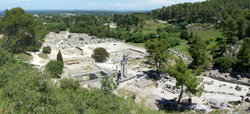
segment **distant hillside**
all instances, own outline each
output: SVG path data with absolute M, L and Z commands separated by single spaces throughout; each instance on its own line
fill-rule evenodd
M 165 7 L 158 9 L 152 11 L 152 15 L 157 18 L 163 20 L 169 20 L 171 19 L 175 21 L 182 21 L 184 20 L 190 22 L 215 22 L 221 19 L 224 14 L 232 11 L 233 8 L 233 10 L 238 8 L 239 9 L 249 10 L 250 6 L 250 0 L 206 0 L 208 1 L 193 3 L 187 3 L 174 5 L 167 7 Z
M 149 11 L 131 11 L 133 10 L 129 11 L 128 10 L 124 11 L 115 11 L 109 10 L 111 11 L 107 10 L 27 10 L 27 12 L 33 14 L 46 15 L 51 14 L 55 15 L 59 15 L 67 13 L 68 14 L 83 15 L 83 14 L 88 15 L 103 16 L 112 16 L 114 14 L 130 14 L 134 12 L 151 12 Z

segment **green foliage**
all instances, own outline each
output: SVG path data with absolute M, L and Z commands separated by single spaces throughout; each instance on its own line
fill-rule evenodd
M 189 65 L 193 68 L 194 68 L 203 67 L 201 68 L 207 67 L 207 66 L 209 62 L 208 54 L 207 49 L 207 45 L 205 43 L 200 37 L 196 36 L 192 39 L 192 41 L 191 42 L 189 51 L 193 59 L 192 63 Z
M 55 60 L 51 61 L 45 66 L 46 71 L 50 74 L 51 74 L 52 78 L 60 78 L 61 73 L 62 75 L 64 65 L 63 64 L 61 61 L 53 61 Z
M 60 113 L 96 113 L 100 114 L 111 113 L 119 114 L 128 113 L 138 113 L 145 114 L 143 113 L 163 114 L 163 112 L 151 110 L 151 109 L 135 104 L 132 100 L 126 99 L 105 91 L 98 89 L 91 90 L 80 88 L 78 83 L 73 80 L 61 79 L 61 88 L 54 85 L 49 76 L 44 73 L 39 71 L 31 65 L 25 63 L 12 61 L 10 60 L 13 59 L 9 53 L 4 51 L 0 49 L 0 60 L 3 60 L 0 65 L 0 96 L 1 100 L 0 105 L 0 109 L 5 111 L 9 113 L 51 113 L 55 114 Z M 3 58 L 2 54 L 6 55 Z
M 171 45 L 169 46 L 173 47 L 180 44 L 181 40 L 180 38 L 172 34 L 168 34 L 167 32 L 162 32 L 161 34 L 160 32 L 159 38 L 166 39 L 166 41 Z
M 101 48 L 96 48 L 93 52 L 92 58 L 95 59 L 96 62 L 105 62 L 109 57 L 109 53 L 105 50 L 107 49 Z
M 157 28 L 157 32 L 158 34 L 162 32 L 173 33 L 177 33 L 181 30 L 180 29 L 178 26 L 172 25 L 168 25 L 168 26 L 160 28 Z
M 11 63 L 15 62 L 13 58 L 12 59 L 12 55 L 4 51 L 2 51 L 4 50 L 0 48 L 0 66 L 1 66 L 7 63 Z
M 244 72 L 248 72 L 249 74 L 250 70 L 250 38 L 246 38 L 243 43 L 242 46 L 237 54 L 237 61 L 235 70 L 236 69 L 239 71 Z
M 180 38 L 185 40 L 189 40 L 187 39 L 191 37 L 190 36 L 187 30 L 181 30 Z
M 43 46 L 42 52 L 46 54 L 50 54 L 51 52 L 51 47 L 49 46 L 45 46 L 44 48 Z
M 236 9 L 238 8 L 243 10 L 247 9 L 246 10 L 250 8 L 249 1 L 247 0 L 229 0 L 231 1 L 225 0 L 210 0 L 206 1 L 193 3 L 186 3 L 178 4 L 154 10 L 150 13 L 154 16 L 152 17 L 157 17 L 158 19 L 165 20 L 170 20 L 173 22 L 182 22 L 184 21 L 190 23 L 202 23 L 206 22 L 211 23 L 219 21 L 225 14 L 225 13 L 229 13 L 233 10 L 231 9 Z
M 63 78 L 65 79 L 60 80 L 60 88 L 64 89 L 63 90 L 67 89 L 76 90 L 80 87 L 79 82 L 73 79 L 69 79 Z
M 59 23 L 49 23 L 46 25 L 48 30 L 51 32 L 54 32 L 59 33 L 61 31 L 66 31 L 67 25 L 65 23 L 61 22 Z
M 5 38 L 1 39 L 1 42 L 5 42 L 5 46 L 4 44 L 5 49 L 13 53 L 17 53 L 25 51 L 38 51 L 40 48 L 41 44 L 39 41 L 43 35 L 39 34 L 42 32 L 44 32 L 45 31 L 40 31 L 39 28 L 40 25 L 36 22 L 31 14 L 27 14 L 22 8 L 13 8 L 13 9 L 5 11 L 5 15 L 3 17 L 0 21 L 0 25 L 2 29 L 2 33 L 6 36 Z
M 111 92 L 113 90 L 117 88 L 117 86 L 114 82 L 113 79 L 107 76 L 104 76 L 101 81 L 102 88 L 101 86 L 102 90 L 103 90 L 107 92 Z
M 234 66 L 236 62 L 236 59 L 230 56 L 221 56 L 223 57 L 219 57 L 215 59 L 214 66 L 218 68 L 223 71 L 228 70 Z
M 137 32 L 133 34 L 126 39 L 126 43 L 127 42 L 140 43 L 145 42 L 144 36 L 143 36 L 142 32 Z
M 59 61 L 63 63 L 64 63 L 63 58 L 60 50 L 57 55 L 57 61 Z
M 160 72 L 164 69 L 162 69 L 164 65 L 168 62 L 169 56 L 170 58 L 169 50 L 168 50 L 170 46 L 169 47 L 169 43 L 164 39 L 159 38 L 155 39 L 149 40 L 145 43 L 145 47 L 148 53 L 149 53 L 148 57 L 149 61 L 149 63 L 155 66 L 158 72 Z
M 180 93 L 179 99 L 177 105 L 177 107 L 179 102 L 180 102 L 182 96 L 183 90 L 183 86 L 186 86 L 186 90 L 185 91 L 190 93 L 194 95 L 198 95 L 196 94 L 200 91 L 202 91 L 202 88 L 198 88 L 199 84 L 200 86 L 200 81 L 193 73 L 192 75 L 192 70 L 188 69 L 187 65 L 185 64 L 183 60 L 179 57 L 176 61 L 176 64 L 173 66 L 169 66 L 171 67 L 167 68 L 167 73 L 171 76 L 175 78 L 177 82 L 176 85 L 177 86 L 181 86 L 181 95 Z

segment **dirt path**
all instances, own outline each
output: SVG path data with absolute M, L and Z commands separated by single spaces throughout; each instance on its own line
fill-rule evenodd
M 38 56 L 38 54 L 42 52 L 43 45 L 40 50 L 38 51 L 40 52 L 30 52 L 30 53 L 33 58 L 31 61 L 31 64 L 37 65 L 37 66 L 41 67 L 45 66 L 48 62 L 49 60 L 48 59 L 44 59 Z

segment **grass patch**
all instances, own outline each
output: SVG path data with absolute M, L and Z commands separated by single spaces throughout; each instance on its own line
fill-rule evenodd
M 209 114 L 228 114 L 229 112 L 229 110 L 227 109 L 222 109 L 218 110 L 214 110 L 208 113 Z
M 157 28 L 166 27 L 167 25 L 168 24 L 161 23 L 157 21 L 153 20 L 148 20 L 144 21 L 144 22 L 142 30 L 143 34 L 153 33 L 157 33 Z M 132 31 L 136 30 L 135 29 L 135 27 L 132 27 Z
M 216 38 L 215 39 L 219 37 L 223 38 L 221 37 L 223 37 L 222 32 L 221 32 L 217 30 L 213 31 L 203 30 L 196 30 L 198 31 L 193 31 L 194 35 L 196 35 L 196 34 L 202 38 L 202 39 L 207 40 L 208 40 L 212 37 Z
M 32 56 L 24 53 L 19 53 L 21 54 L 16 54 L 14 55 L 17 60 L 26 61 L 30 61 L 34 58 Z
M 136 93 L 134 92 L 128 91 L 130 90 L 124 89 L 123 88 L 118 90 L 117 89 L 117 93 L 122 96 L 129 97 L 136 95 Z
M 146 20 L 142 30 L 143 32 L 143 34 L 153 33 L 157 33 L 157 28 L 159 28 L 167 26 L 167 24 L 164 24 L 154 20 L 148 20 L 147 22 Z
M 184 54 L 188 57 L 190 57 L 189 48 L 190 47 L 187 43 L 187 42 L 188 41 L 182 40 L 179 45 L 176 46 L 170 49 L 172 49 L 178 50 L 178 51 Z
M 38 55 L 40 58 L 47 59 L 49 58 L 47 54 L 43 53 L 39 53 Z

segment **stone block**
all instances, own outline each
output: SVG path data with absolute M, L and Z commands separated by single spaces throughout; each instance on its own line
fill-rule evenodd
M 235 90 L 240 91 L 242 90 L 242 86 L 241 88 L 238 84 L 235 89 Z

